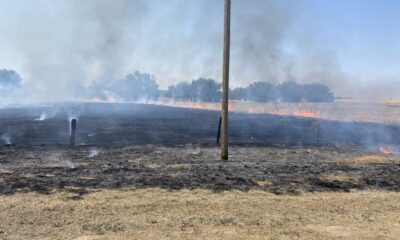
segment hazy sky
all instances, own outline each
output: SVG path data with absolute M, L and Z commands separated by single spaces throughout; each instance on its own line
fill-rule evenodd
M 202 77 L 209 77 L 220 81 L 222 57 L 222 38 L 223 0 L 29 0 L 0 0 L 0 68 L 14 69 L 20 73 L 24 80 L 24 86 L 32 89 L 33 97 L 47 96 L 49 100 L 66 99 L 80 95 L 83 88 L 95 81 L 105 82 L 120 78 L 130 72 L 137 70 L 154 74 L 162 88 L 177 82 Z M 395 26 L 400 21 L 400 1 L 391 0 L 232 0 L 232 86 L 243 86 L 255 81 L 281 82 L 291 80 L 302 82 L 322 82 L 327 84 L 340 96 L 352 96 L 374 98 L 400 98 L 400 74 L 397 67 L 400 62 L 400 28 Z

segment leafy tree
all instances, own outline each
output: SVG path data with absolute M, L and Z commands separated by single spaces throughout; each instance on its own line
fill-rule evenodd
M 315 83 L 313 84 L 305 84 L 303 87 L 304 96 L 304 100 L 308 102 L 333 102 L 334 100 L 334 95 L 327 86 L 319 83 Z
M 221 85 L 211 79 L 207 79 L 201 78 L 200 79 L 192 81 L 190 88 L 191 100 L 194 101 L 212 102 L 216 102 L 220 100 L 221 96 L 221 92 L 220 91 Z
M 245 88 L 239 87 L 241 88 L 236 88 L 232 90 L 230 90 L 230 99 L 235 100 L 249 100 L 249 98 L 247 88 Z
M 108 84 L 100 83 L 96 83 L 91 86 L 90 90 L 92 97 L 98 97 L 102 99 L 106 99 L 111 96 L 126 100 L 134 101 L 144 99 L 157 99 L 159 95 L 159 87 L 154 76 L 146 73 L 141 73 L 137 71 L 132 74 L 128 74 L 125 78 L 119 80 Z
M 111 89 L 115 94 L 122 98 L 126 100 L 154 99 L 158 98 L 159 87 L 154 76 L 146 73 L 141 73 L 137 71 L 132 74 L 129 74 L 124 78 L 114 83 Z
M 190 99 L 190 83 L 184 82 L 182 82 L 175 85 L 169 87 L 167 91 L 167 96 L 177 100 L 186 100 Z
M 3 94 L 7 94 L 9 91 L 14 89 L 20 87 L 22 79 L 21 78 L 15 71 L 3 69 L 4 70 L 0 70 L 0 92 Z
M 208 102 L 215 102 L 220 100 L 220 96 L 221 94 L 220 89 L 221 85 L 211 79 L 200 78 L 189 83 L 187 82 L 182 82 L 175 85 L 169 87 L 166 96 L 179 100 L 199 101 Z
M 280 84 L 278 88 L 281 101 L 285 102 L 294 103 L 304 101 L 302 100 L 306 97 L 305 96 L 302 85 L 300 85 L 294 82 L 286 82 L 281 84 Z
M 265 82 L 257 82 L 250 84 L 247 88 L 247 93 L 249 97 L 250 100 L 257 102 L 266 102 L 275 101 L 277 98 L 277 92 L 276 88 L 273 84 Z

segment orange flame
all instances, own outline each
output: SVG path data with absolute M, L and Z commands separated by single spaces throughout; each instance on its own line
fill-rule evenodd
M 303 106 L 299 109 L 292 110 L 284 108 L 278 108 L 270 109 L 264 106 L 261 106 L 257 107 L 251 107 L 246 109 L 237 110 L 240 112 L 244 112 L 253 113 L 258 114 L 256 113 L 270 114 L 284 116 L 294 116 L 308 118 L 321 118 L 321 116 L 316 112 L 314 112 L 309 109 L 305 106 Z
M 320 118 L 319 114 L 315 112 L 310 111 L 310 110 L 305 107 L 303 107 L 303 108 L 299 110 L 294 113 L 295 116 L 299 116 L 307 118 Z
M 308 118 L 322 118 L 317 112 L 312 111 L 305 106 L 302 106 L 299 108 L 292 109 L 281 107 L 282 108 L 270 107 L 263 105 L 254 106 L 253 104 L 233 102 L 229 102 L 228 105 L 229 111 L 234 112 L 240 112 L 256 114 L 270 114 L 284 116 L 294 116 Z M 178 101 L 171 99 L 165 98 L 161 98 L 155 101 L 150 101 L 138 102 L 141 103 L 152 104 L 166 106 L 186 108 L 208 110 L 219 111 L 221 108 L 221 103 L 201 102 L 182 101 Z M 91 99 L 92 102 L 115 102 L 115 99 L 107 99 L 106 101 L 96 98 Z
M 269 114 L 285 116 L 294 116 L 308 118 L 320 118 L 321 116 L 316 112 L 312 111 L 305 106 L 301 106 L 301 108 L 292 110 L 284 108 L 269 108 L 265 106 L 252 106 L 244 104 L 233 102 L 229 102 L 228 107 L 230 112 L 244 112 L 256 114 Z M 177 101 L 169 99 L 160 99 L 153 103 L 154 104 L 168 106 L 188 108 L 197 109 L 209 110 L 220 111 L 221 107 L 220 103 L 199 102 L 181 101 Z
M 397 154 L 397 151 L 392 149 L 381 147 L 379 149 L 382 154 L 387 155 L 392 155 Z

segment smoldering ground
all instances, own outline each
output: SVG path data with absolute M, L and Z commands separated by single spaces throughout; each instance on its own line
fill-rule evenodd
M 22 190 L 49 193 L 53 190 L 71 188 L 82 194 L 92 188 L 147 187 L 161 187 L 169 189 L 190 188 L 207 188 L 215 190 L 260 188 L 277 193 L 306 191 L 343 190 L 370 188 L 398 190 L 398 162 L 396 158 L 378 153 L 380 145 L 399 145 L 399 126 L 375 123 L 347 122 L 268 115 L 253 115 L 233 113 L 230 119 L 231 142 L 248 148 L 234 147 L 233 163 L 215 163 L 218 154 L 215 142 L 218 128 L 219 112 L 133 104 L 92 104 L 70 103 L 44 107 L 1 109 L 0 133 L 9 136 L 15 146 L 8 145 L 1 148 L 1 192 L 8 195 Z M 162 86 L 202 76 L 219 79 L 222 41 L 222 1 L 155 1 L 67 1 L 46 1 L 30 3 L 18 15 L 26 31 L 16 31 L 15 21 L 8 22 L 6 29 L 11 46 L 24 61 L 17 69 L 23 77 L 22 86 L 28 101 L 85 100 L 91 84 L 117 80 L 136 69 L 155 74 Z M 304 65 L 281 49 L 301 9 L 290 1 L 258 1 L 237 1 L 233 4 L 232 41 L 232 83 L 241 84 L 259 80 L 277 82 L 289 80 L 326 82 L 338 89 L 347 78 L 335 58 L 335 54 L 306 44 L 300 56 Z M 78 118 L 78 130 L 77 143 L 84 146 L 74 148 L 65 146 L 69 139 L 70 118 Z M 364 153 L 373 155 L 364 166 L 355 166 Z M 297 161 L 291 163 L 286 162 L 292 154 Z M 199 144 L 187 149 L 186 143 Z M 274 150 L 283 154 L 279 157 L 273 155 Z M 259 155 L 250 155 L 250 149 Z M 50 6 L 51 10 L 45 9 L 43 5 Z M 103 149 L 97 153 L 91 149 Z M 343 152 L 349 145 L 351 150 Z M 151 155 L 156 159 L 145 159 Z M 346 159 L 354 160 L 347 164 Z
M 174 144 L 197 143 L 216 143 L 220 111 L 178 108 L 145 104 L 122 103 L 65 103 L 42 107 L 36 107 L 0 109 L 0 133 L 6 134 L 17 145 L 40 145 L 69 144 L 71 119 L 78 119 L 77 134 L 77 144 L 90 145 L 141 144 Z M 231 142 L 240 144 L 253 143 L 267 144 L 274 143 L 293 145 L 353 145 L 379 148 L 380 146 L 400 144 L 400 126 L 395 124 L 373 123 L 375 122 L 326 120 L 322 119 L 268 114 L 255 114 L 232 112 L 230 118 L 230 130 Z M 45 113 L 52 113 L 51 117 L 41 121 L 36 121 Z
M 169 189 L 196 188 L 204 188 L 218 191 L 232 189 L 248 190 L 259 189 L 276 193 L 299 193 L 305 191 L 349 191 L 353 189 L 382 189 L 398 191 L 399 182 L 399 161 L 397 153 L 383 153 L 379 148 L 387 144 L 396 145 L 400 144 L 399 136 L 400 127 L 392 125 L 327 121 L 295 117 L 282 117 L 264 114 L 249 114 L 231 113 L 230 130 L 232 146 L 230 162 L 220 162 L 216 140 L 219 112 L 138 104 L 78 104 L 79 108 L 73 103 L 62 106 L 54 118 L 41 121 L 34 120 L 45 108 L 2 109 L 0 130 L 11 135 L 15 145 L 0 147 L 0 193 L 5 194 L 12 194 L 18 191 L 35 191 L 47 194 L 58 190 L 75 191 L 77 198 L 94 189 L 131 187 L 135 188 L 158 187 Z M 73 147 L 66 145 L 69 141 L 69 127 L 68 112 L 79 111 L 77 146 Z M 315 120 L 320 124 L 320 137 L 316 133 Z
M 132 188 L 136 189 L 154 187 L 172 190 L 185 189 L 209 189 L 215 191 L 256 189 L 281 194 L 298 194 L 302 192 L 329 191 L 349 191 L 353 189 L 381 189 L 398 192 L 400 184 L 399 173 L 400 169 L 399 158 L 385 156 L 359 148 L 318 147 L 283 147 L 279 146 L 249 147 L 232 146 L 230 162 L 219 162 L 217 149 L 203 144 L 166 146 L 156 145 L 143 145 L 111 147 L 102 147 L 102 151 L 99 155 L 91 157 L 92 146 L 84 146 L 73 148 L 58 146 L 31 146 L 7 148 L 0 146 L 0 195 L 31 191 L 47 194 L 62 191 L 75 193 L 74 200 L 80 199 L 82 195 L 100 189 L 109 189 Z

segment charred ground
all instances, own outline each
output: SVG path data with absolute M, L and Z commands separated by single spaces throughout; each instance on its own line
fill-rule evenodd
M 312 119 L 263 115 L 232 114 L 231 125 L 232 145 L 230 162 L 221 162 L 218 158 L 219 154 L 215 142 L 218 120 L 218 112 L 132 104 L 68 104 L 49 107 L 1 110 L 1 132 L 9 134 L 12 144 L 0 147 L 0 194 L 13 194 L 17 192 L 33 191 L 48 194 L 58 191 L 75 192 L 77 200 L 83 195 L 96 189 L 145 188 L 157 187 L 167 189 L 209 189 L 215 191 L 260 189 L 278 194 L 323 191 L 349 191 L 353 189 L 382 189 L 394 191 L 400 190 L 400 161 L 396 155 L 384 155 L 377 151 L 379 144 L 395 144 L 399 127 L 392 125 L 325 121 Z M 69 132 L 68 118 L 78 117 L 79 146 L 71 147 L 67 145 Z M 47 118 L 34 121 L 45 113 Z M 320 128 L 317 136 L 316 125 Z
M 0 134 L 7 134 L 14 145 L 44 145 L 67 144 L 69 140 L 69 119 L 78 118 L 78 127 L 77 144 L 92 145 L 135 144 L 160 144 L 215 143 L 216 139 L 220 112 L 203 110 L 169 107 L 143 104 L 79 103 L 70 103 L 39 107 L 0 109 Z M 255 143 L 260 144 L 316 145 L 338 145 L 377 146 L 383 144 L 400 144 L 400 126 L 375 123 L 343 121 L 332 121 L 319 119 L 261 114 L 231 113 L 229 125 L 230 142 L 237 144 Z
M 76 198 L 96 189 L 143 188 L 156 187 L 173 190 L 184 189 L 208 189 L 219 191 L 235 189 L 242 190 L 258 189 L 280 194 L 286 193 L 295 194 L 303 192 L 326 191 L 349 191 L 353 189 L 382 189 L 396 191 L 400 190 L 400 159 L 377 155 L 359 148 L 307 147 L 270 146 L 244 147 L 235 146 L 231 148 L 232 156 L 229 162 L 218 161 L 218 150 L 214 147 L 199 145 L 179 145 L 173 146 L 137 145 L 135 146 L 121 146 L 105 147 L 83 146 L 74 148 L 51 146 L 21 147 L 4 147 L 0 149 L 0 194 L 31 191 L 49 194 L 55 191 L 69 191 L 77 193 Z

